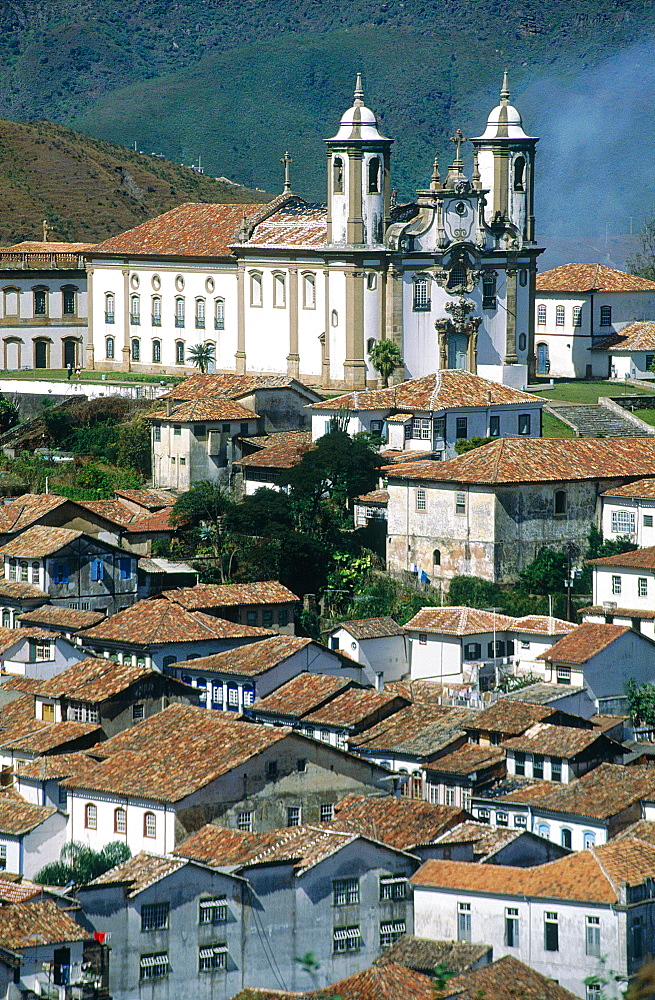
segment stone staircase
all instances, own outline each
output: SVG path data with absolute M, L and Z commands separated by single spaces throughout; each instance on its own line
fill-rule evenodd
M 555 415 L 562 419 L 574 428 L 580 437 L 591 438 L 605 437 L 609 438 L 628 437 L 643 437 L 648 436 L 648 432 L 638 426 L 627 417 L 623 416 L 600 404 L 561 404 L 557 402 L 551 402 L 547 408 Z

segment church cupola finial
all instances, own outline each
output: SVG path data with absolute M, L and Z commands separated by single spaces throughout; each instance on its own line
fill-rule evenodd
M 433 163 L 433 168 L 431 177 L 430 190 L 437 190 L 441 188 L 438 162 L 438 158 L 436 154 Z
M 355 89 L 354 94 L 354 101 L 356 107 L 363 104 L 364 95 L 362 83 L 362 75 L 360 71 L 357 74 Z
M 500 96 L 501 105 L 508 105 L 510 96 L 508 81 L 508 73 L 506 69 L 504 72 L 502 86 Z
M 288 151 L 286 151 L 283 158 L 279 161 L 284 165 L 284 183 L 283 194 L 287 194 L 291 193 L 290 174 L 290 165 L 293 161 Z

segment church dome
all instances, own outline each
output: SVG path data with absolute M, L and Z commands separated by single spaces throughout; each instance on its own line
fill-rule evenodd
M 341 116 L 339 131 L 330 141 L 354 139 L 375 140 L 385 140 L 384 136 L 379 132 L 377 120 L 373 111 L 364 105 L 361 73 L 358 73 L 354 96 L 354 104 Z
M 522 119 L 518 110 L 509 103 L 509 94 L 507 72 L 504 73 L 503 84 L 500 94 L 500 104 L 491 111 L 488 117 L 485 131 L 478 139 L 502 139 L 517 140 L 534 138 L 526 134 L 523 128 Z

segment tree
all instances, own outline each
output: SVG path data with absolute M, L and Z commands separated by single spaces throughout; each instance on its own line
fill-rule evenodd
M 117 465 L 132 469 L 146 477 L 151 475 L 151 424 L 145 417 L 141 416 L 118 428 Z
M 568 572 L 568 557 L 566 552 L 547 548 L 543 548 L 535 559 L 519 575 L 519 581 L 530 593 L 541 594 L 560 593 L 564 591 L 565 583 Z
M 455 450 L 458 456 L 473 450 L 494 440 L 493 438 L 472 436 L 470 439 L 462 438 L 458 438 L 455 442 Z
M 210 525 L 218 532 L 223 525 L 223 520 L 233 507 L 233 503 L 221 486 L 213 482 L 206 480 L 197 483 L 178 497 L 172 509 L 170 517 L 172 523 L 187 528 L 199 528 L 203 526 Z
M 655 726 L 655 685 L 648 683 L 637 685 L 634 678 L 629 678 L 625 689 L 632 721 L 636 725 Z
M 627 264 L 628 268 L 631 273 L 650 280 L 655 280 L 655 219 L 651 219 L 645 225 L 639 236 L 640 244 L 640 249 L 627 259 Z
M 201 373 L 206 373 L 210 365 L 215 359 L 215 344 L 208 342 L 192 346 L 188 352 L 188 356 L 192 364 L 200 369 Z
M 19 410 L 18 406 L 6 399 L 0 397 L 0 433 L 3 433 L 18 423 L 19 417 Z
M 372 365 L 382 378 L 384 387 L 388 386 L 389 377 L 394 373 L 395 369 L 404 363 L 400 350 L 394 341 L 386 339 L 381 341 L 376 342 L 369 354 L 369 359 Z
M 491 606 L 498 606 L 502 604 L 503 595 L 498 585 L 477 577 L 461 575 L 453 577 L 450 583 L 448 594 L 449 603 L 454 606 L 461 606 L 479 608 L 483 608 Z
M 35 880 L 42 884 L 64 886 L 68 885 L 75 886 L 86 884 L 116 865 L 128 860 L 132 856 L 129 847 L 121 841 L 109 842 L 99 852 L 82 843 L 71 841 L 63 845 L 60 854 L 60 860 L 45 865 L 35 876 Z

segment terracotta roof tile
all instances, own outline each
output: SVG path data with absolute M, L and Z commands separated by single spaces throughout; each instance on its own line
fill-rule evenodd
M 503 701 L 516 702 L 522 702 L 539 705 L 550 705 L 566 697 L 584 692 L 584 687 L 567 686 L 564 691 L 562 685 L 541 682 L 537 682 L 503 696 Z
M 642 478 L 621 486 L 612 487 L 601 494 L 602 496 L 615 497 L 625 497 L 634 498 L 655 499 L 655 478 Z
M 89 936 L 73 919 L 52 900 L 33 900 L 0 907 L 0 944 L 13 950 L 22 951 L 36 946 L 88 940 Z
M 544 404 L 540 397 L 483 378 L 475 374 L 462 370 L 443 370 L 437 373 L 406 381 L 396 386 L 383 389 L 347 393 L 312 405 L 312 409 L 334 411 L 345 408 L 352 412 L 381 409 L 408 411 L 408 415 L 415 411 L 436 411 L 447 408 L 470 407 L 504 404 Z
M 56 780 L 67 778 L 79 773 L 85 773 L 90 763 L 94 765 L 92 759 L 83 752 L 50 754 L 31 761 L 20 764 L 18 768 L 21 778 L 24 778 L 37 781 Z
M 468 743 L 432 762 L 428 769 L 434 771 L 445 772 L 464 775 L 492 767 L 505 760 L 505 751 L 499 747 L 487 746 L 481 746 L 477 744 Z
M 648 569 L 655 569 L 655 545 L 650 547 L 640 548 L 624 553 L 587 560 L 587 564 L 597 566 L 618 567 Z
M 458 1000 L 478 1000 L 483 997 L 488 997 L 494 1000 L 570 1000 L 578 1000 L 577 996 L 560 985 L 554 980 L 542 975 L 512 956 L 506 956 L 491 964 L 451 978 L 443 989 L 435 991 L 435 1000 L 447 1000 L 452 997 Z
M 540 782 L 512 792 L 504 797 L 504 801 L 531 804 L 545 810 L 568 813 L 604 820 L 608 819 L 639 800 L 652 798 L 655 794 L 655 769 L 638 765 L 629 767 L 615 764 L 604 763 L 565 785 L 555 786 L 550 782 Z
M 544 615 L 528 615 L 515 619 L 509 631 L 516 632 L 527 632 L 539 635 L 552 636 L 558 634 L 567 633 L 571 631 L 576 627 L 574 623 Z
M 42 890 L 41 886 L 27 879 L 3 871 L 0 875 L 0 900 L 9 903 L 23 902 L 36 896 L 41 896 Z
M 124 499 L 141 507 L 148 511 L 153 512 L 168 506 L 173 506 L 175 502 L 175 498 L 162 490 L 152 489 L 115 489 L 114 494 L 119 499 Z
M 595 439 L 503 438 L 479 447 L 459 457 L 445 461 L 413 462 L 385 467 L 389 479 L 398 479 L 495 485 L 522 483 L 561 482 L 655 475 L 655 440 L 651 438 L 609 439 Z
M 544 291 L 589 292 L 655 291 L 655 282 L 599 264 L 584 264 L 570 263 L 537 275 L 536 286 L 537 292 Z
M 168 255 L 176 257 L 207 257 L 224 256 L 231 253 L 230 246 L 236 242 L 237 234 L 245 213 L 262 207 L 254 204 L 205 204 L 185 203 L 132 229 L 110 238 L 93 248 L 93 254 Z
M 105 641 L 124 642 L 139 646 L 176 642 L 184 642 L 231 638 L 255 638 L 271 635 L 270 630 L 245 626 L 199 612 L 188 611 L 175 602 L 160 598 L 141 601 L 112 616 L 96 626 L 81 633 L 82 640 L 96 643 Z
M 594 341 L 590 349 L 594 351 L 609 351 L 613 352 L 632 351 L 645 351 L 655 349 L 655 322 L 634 322 L 629 324 L 620 331 L 600 340 Z
M 389 496 L 388 490 L 382 489 L 372 491 L 366 494 L 361 495 L 355 498 L 355 502 L 359 504 L 371 505 L 388 506 Z
M 51 816 L 58 811 L 54 806 L 37 806 L 19 797 L 9 796 L 0 792 L 0 834 L 12 836 L 21 836 L 33 830 Z
M 39 588 L 26 582 L 6 580 L 4 578 L 0 580 L 0 597 L 18 601 L 27 600 L 35 600 L 48 601 L 48 594 Z
M 255 393 L 258 389 L 279 388 L 297 388 L 301 390 L 306 390 L 305 386 L 292 377 L 275 375 L 238 375 L 226 373 L 204 374 L 198 373 L 192 375 L 179 385 L 162 395 L 159 399 L 173 398 L 175 400 L 191 400 L 202 397 L 215 397 L 222 396 L 235 399 Z
M 621 839 L 636 839 L 650 843 L 655 845 L 655 821 L 650 820 L 640 819 L 629 826 L 617 834 L 613 839 L 617 841 Z
M 342 799 L 335 808 L 335 816 L 331 825 L 335 828 L 365 835 L 399 849 L 411 851 L 414 846 L 430 843 L 463 819 L 467 815 L 456 807 L 431 804 L 425 801 L 393 796 L 364 796 L 351 793 Z
M 439 844 L 470 844 L 474 846 L 474 857 L 476 862 L 486 860 L 517 837 L 523 835 L 525 831 L 500 827 L 492 827 L 487 824 L 471 820 L 467 820 L 453 827 L 441 835 L 435 842 Z
M 247 862 L 257 851 L 260 845 L 271 842 L 268 834 L 256 834 L 218 827 L 208 823 L 180 844 L 173 853 L 182 857 L 217 867 L 236 866 Z
M 126 527 L 127 533 L 141 533 L 169 531 L 175 530 L 175 526 L 171 520 L 171 508 L 164 508 L 142 518 L 136 516 Z
M 298 463 L 306 452 L 314 450 L 315 446 L 314 442 L 304 442 L 286 441 L 281 443 L 274 444 L 250 455 L 239 459 L 236 463 L 243 467 L 248 468 L 252 467 L 259 468 L 287 469 L 292 467 Z
M 91 501 L 79 501 L 77 505 L 98 515 L 109 521 L 121 526 L 127 525 L 140 516 L 132 509 L 118 499 L 111 500 Z
M 109 659 L 89 657 L 74 664 L 45 682 L 41 688 L 41 694 L 57 698 L 62 696 L 79 701 L 97 703 L 120 693 L 136 682 L 152 676 L 158 672 L 142 666 L 135 666 L 129 663 L 117 662 Z
M 586 750 L 598 741 L 604 742 L 607 738 L 597 729 L 589 730 L 549 724 L 542 722 L 537 722 L 520 735 L 504 741 L 502 745 L 505 749 L 546 754 L 567 758 L 573 758 Z M 617 753 L 621 750 L 620 745 L 616 743 L 615 748 Z
M 304 671 L 281 685 L 265 697 L 255 703 L 255 710 L 292 719 L 303 718 L 311 712 L 326 704 L 353 685 L 351 678 L 311 673 Z
M 148 414 L 148 419 L 177 423 L 183 422 L 220 421 L 245 421 L 258 419 L 259 415 L 236 401 L 228 398 L 220 397 L 216 399 L 202 397 L 198 399 L 184 401 L 174 406 L 170 414 L 165 410 L 158 410 Z
M 286 246 L 323 247 L 327 240 L 327 209 L 325 205 L 316 205 L 300 203 L 284 205 L 274 213 L 255 226 L 254 230 L 248 241 L 248 246 Z
M 247 605 L 294 603 L 301 599 L 277 580 L 270 580 L 240 584 L 197 584 L 196 586 L 163 591 L 161 596 L 177 603 L 189 610 L 197 610 L 205 608 L 231 607 Z
M 341 693 L 314 711 L 304 717 L 304 721 L 318 725 L 350 728 L 356 731 L 366 728 L 381 717 L 388 716 L 406 705 L 407 701 L 392 692 L 381 692 L 353 687 Z
M 164 878 L 184 867 L 187 862 L 180 859 L 150 854 L 146 852 L 140 852 L 133 857 L 109 870 L 90 882 L 82 889 L 106 885 L 124 885 L 126 898 L 133 898 L 143 891 Z
M 91 743 L 103 738 L 104 734 L 100 726 L 96 724 L 68 720 L 57 723 L 44 723 L 39 720 L 35 720 L 36 725 L 31 731 L 18 735 L 14 734 L 9 739 L 0 739 L 0 745 L 7 749 L 20 750 L 37 754 L 46 754 L 51 751 L 59 750 L 63 753 L 68 745 L 88 736 L 95 736 Z
M 39 526 L 39 524 L 29 528 L 0 548 L 0 553 L 19 558 L 40 558 L 55 553 L 78 538 L 82 537 L 83 532 L 65 528 Z
M 176 664 L 177 669 L 188 667 L 205 671 L 240 676 L 255 676 L 264 673 L 312 644 L 312 640 L 304 637 L 271 635 L 258 641 L 219 653 Z M 311 675 L 316 680 L 321 675 Z
M 26 494 L 9 504 L 0 506 L 0 531 L 19 532 L 34 524 L 38 519 L 70 501 L 66 498 L 58 495 L 47 494 Z
M 526 731 L 530 726 L 553 715 L 554 710 L 546 706 L 518 701 L 511 701 L 500 697 L 496 703 L 476 714 L 467 728 L 473 731 L 498 732 L 508 736 L 517 735 Z
M 101 612 L 44 605 L 33 610 L 22 612 L 19 616 L 20 621 L 26 625 L 49 625 L 54 626 L 64 631 L 76 631 L 94 626 L 104 619 L 105 615 Z
M 435 1000 L 434 982 L 430 977 L 386 959 L 381 958 L 368 968 L 321 990 L 297 993 L 246 988 L 231 998 L 231 1000 L 300 1000 L 333 1000 L 338 997 L 342 1000 Z M 554 1000 L 569 1000 L 569 996 L 562 995 Z
M 434 940 L 407 934 L 400 937 L 393 945 L 384 951 L 384 960 L 396 962 L 410 969 L 432 976 L 435 966 L 442 964 L 449 972 L 465 972 L 491 954 L 492 950 L 491 946 L 463 942 Z
M 35 626 L 20 628 L 10 628 L 4 626 L 0 627 L 0 655 L 4 653 L 21 642 L 32 638 L 37 639 L 55 639 L 52 632 Z
M 424 702 L 410 705 L 372 727 L 353 740 L 360 751 L 380 753 L 391 752 L 408 753 L 421 757 L 431 757 L 464 737 L 464 726 L 468 724 L 475 713 L 467 709 L 447 707 Z
M 492 632 L 496 630 L 506 630 L 513 625 L 514 619 L 509 616 L 466 607 L 425 607 L 421 609 L 405 624 L 404 629 L 411 631 L 452 634 L 461 636 L 465 635 Z
M 359 640 L 381 638 L 404 635 L 404 630 L 392 617 L 380 617 L 357 620 L 342 621 L 337 627 L 347 630 L 354 638 Z
M 630 631 L 630 626 L 588 622 L 583 622 L 567 635 L 554 644 L 551 648 L 540 654 L 537 658 L 552 661 L 561 661 L 578 664 L 584 664 L 593 656 L 605 649 L 620 637 Z

